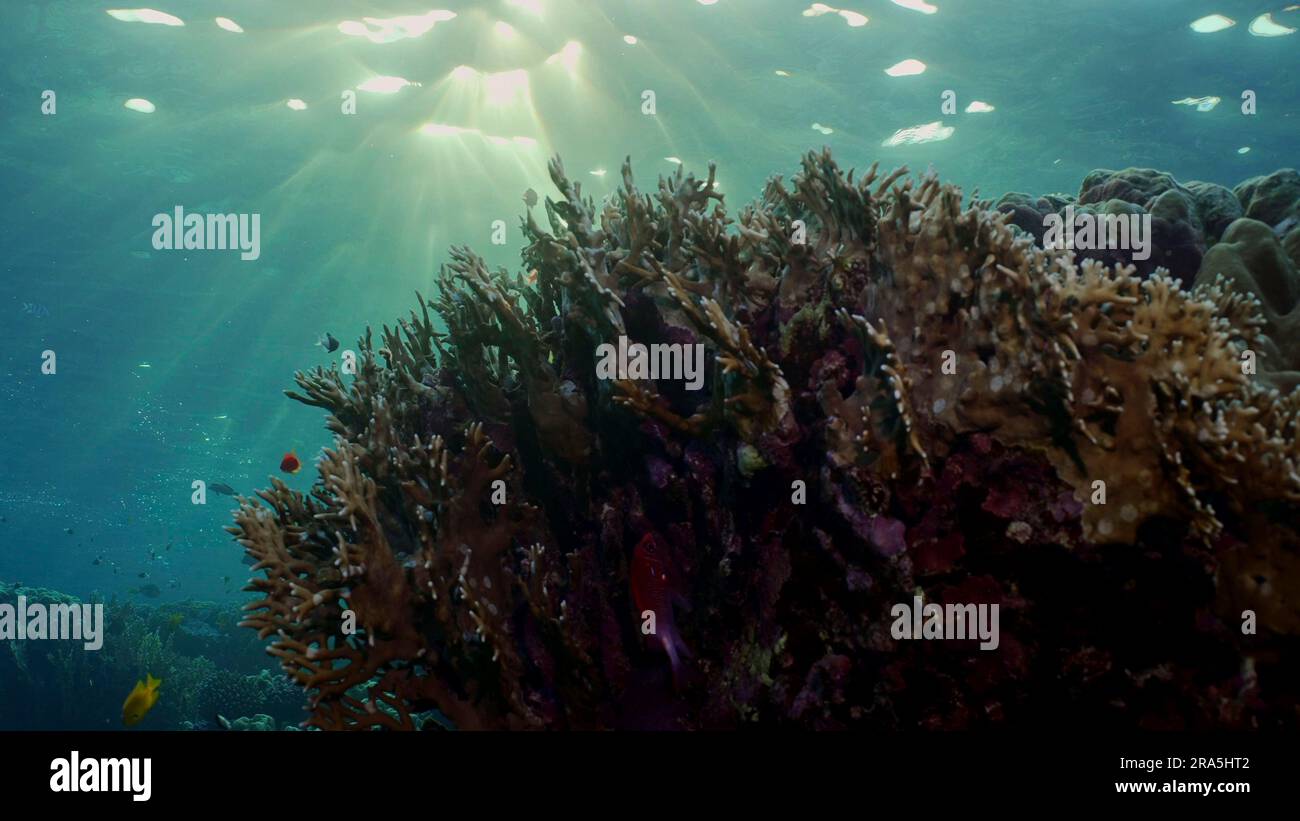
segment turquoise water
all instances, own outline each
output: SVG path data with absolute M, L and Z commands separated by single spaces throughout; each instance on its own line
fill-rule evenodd
M 391 322 L 414 304 L 452 245 L 469 244 L 492 263 L 517 267 L 523 192 L 551 193 L 545 162 L 556 153 L 597 199 L 615 189 L 626 154 L 642 182 L 673 169 L 672 156 L 699 172 L 713 159 L 732 210 L 755 196 L 770 173 L 791 174 L 802 152 L 829 144 L 843 165 L 929 167 L 988 198 L 1008 191 L 1073 192 L 1091 168 L 1145 166 L 1227 185 L 1294 163 L 1300 101 L 1300 36 L 1254 37 L 1246 26 L 1259 13 L 1300 28 L 1300 13 L 1257 2 L 936 0 L 937 14 L 924 14 L 881 0 L 843 6 L 870 19 L 860 27 L 833 13 L 804 17 L 802 2 L 450 2 L 454 16 L 419 36 L 384 43 L 342 33 L 343 22 L 426 13 L 427 5 L 365 2 L 158 2 L 184 26 L 114 20 L 103 3 L 10 1 L 0 7 L 4 79 L 0 86 L 0 231 L 4 249 L 0 290 L 3 434 L 0 438 L 0 578 L 77 594 L 128 594 L 146 572 L 166 602 L 192 598 L 236 601 L 246 568 L 224 531 L 233 500 L 210 491 L 205 506 L 191 504 L 192 481 L 225 482 L 244 494 L 264 485 L 291 448 L 305 464 L 289 485 L 310 488 L 314 455 L 329 442 L 320 412 L 282 397 L 296 370 L 329 361 L 315 339 L 328 330 L 348 348 L 367 326 Z M 190 212 L 260 214 L 260 258 L 244 262 L 236 252 L 156 250 L 151 219 L 180 205 Z M 955 129 L 947 141 L 888 148 L 880 144 L 897 130 L 938 120 Z M 343 93 L 377 77 L 400 77 L 412 83 L 391 94 L 356 91 L 356 114 L 342 113 Z M 1238 21 L 1224 32 L 1196 34 L 1188 23 L 1215 12 Z M 919 76 L 889 77 L 884 70 L 908 58 L 927 64 Z M 1210 95 L 1223 101 L 1206 113 L 1170 101 Z M 1258 115 L 1240 113 L 1242 89 L 1258 95 Z M 57 354 L 57 373 L 40 373 L 45 350 Z M 939 110 L 947 89 L 956 92 L 957 114 Z M 505 221 L 505 244 L 492 245 L 493 221 Z M 133 97 L 150 101 L 152 114 L 124 107 Z M 974 99 L 993 105 L 991 113 L 963 113 Z M 56 92 L 54 114 L 41 113 L 45 90 Z M 242 34 L 217 27 L 217 14 L 237 22 Z M 645 90 L 654 91 L 655 112 L 642 113 Z

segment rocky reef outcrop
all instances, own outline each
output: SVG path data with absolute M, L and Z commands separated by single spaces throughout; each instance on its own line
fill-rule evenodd
M 1140 170 L 1090 174 L 1078 206 L 1149 211 L 1165 224 L 1151 270 L 1044 249 L 1013 223 L 1061 206 L 1060 197 L 974 202 L 933 176 L 846 172 L 823 152 L 806 156 L 793 180 L 771 179 L 760 201 L 731 213 L 712 181 L 678 173 L 642 191 L 625 165 L 621 190 L 598 205 L 553 162 L 554 199 L 524 219 L 523 273 L 491 269 L 465 248 L 439 273 L 439 293 L 395 325 L 359 340 L 356 375 L 320 368 L 299 374 L 292 398 L 326 410 L 334 437 L 309 495 L 276 482 L 239 508 L 231 531 L 255 564 L 247 620 L 308 699 L 309 727 L 415 729 L 417 713 L 434 709 L 457 728 L 729 727 L 748 726 L 943 728 L 1075 721 L 1090 726 L 1295 727 L 1297 678 L 1283 651 L 1295 649 L 1300 394 L 1279 390 L 1245 365 L 1281 324 L 1296 274 L 1215 189 Z M 890 629 L 893 606 L 914 600 L 1000 606 L 1000 644 L 900 640 Z M 678 379 L 601 378 L 601 345 L 704 346 L 703 389 L 691 391 Z M 667 637 L 645 634 L 644 590 L 660 595 L 659 623 L 673 626 L 681 669 L 670 667 Z M 1283 332 L 1261 357 L 1277 366 L 1296 351 Z M 644 545 L 656 546 L 648 581 Z

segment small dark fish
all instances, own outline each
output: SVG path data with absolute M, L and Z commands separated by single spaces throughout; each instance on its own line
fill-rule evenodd
M 134 589 L 130 592 L 139 594 L 149 598 L 158 598 L 161 594 L 161 589 L 155 584 L 150 583 Z
M 169 588 L 175 588 L 179 587 L 179 581 L 174 578 L 169 580 L 168 584 Z
M 535 207 L 538 203 L 538 195 L 533 189 L 529 188 L 523 193 L 523 200 L 526 206 L 529 208 Z
M 339 341 L 333 337 L 331 333 L 327 332 L 324 336 L 319 337 L 316 344 L 323 348 L 328 352 L 333 352 L 339 348 Z
M 138 578 L 142 579 L 146 579 L 150 577 L 147 571 L 142 571 L 138 574 Z
M 231 579 L 231 577 L 227 576 L 223 576 L 222 579 L 223 583 L 228 584 L 230 583 Z
M 168 542 L 165 548 L 166 551 L 170 551 L 174 543 Z
M 68 527 L 64 529 L 65 534 L 71 535 L 75 531 L 70 527 Z
M 103 557 L 99 556 L 92 561 L 92 565 L 99 566 L 103 561 Z
M 231 496 L 235 496 L 236 492 L 232 487 L 224 483 L 216 482 L 208 486 L 215 492 L 224 495 Z

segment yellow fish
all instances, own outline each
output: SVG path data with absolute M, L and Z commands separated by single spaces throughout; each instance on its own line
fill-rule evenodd
M 146 680 L 137 683 L 125 701 L 123 707 L 123 722 L 125 726 L 132 726 L 140 722 L 157 701 L 159 697 L 159 687 L 162 683 L 161 679 L 156 679 L 146 672 Z

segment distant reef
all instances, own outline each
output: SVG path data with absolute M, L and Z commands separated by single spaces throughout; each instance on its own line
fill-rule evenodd
M 679 172 L 642 191 L 625 164 L 621 190 L 597 204 L 553 161 L 556 196 L 524 216 L 521 271 L 490 270 L 470 249 L 456 248 L 437 278 L 438 292 L 404 319 L 358 341 L 355 376 L 333 367 L 298 373 L 291 398 L 324 409 L 334 438 L 310 495 L 276 482 L 238 510 L 232 533 L 255 562 L 247 620 L 308 699 L 308 726 L 330 729 L 877 727 L 1298 728 L 1300 496 L 1296 330 L 1299 182 L 1289 169 L 1227 189 L 1145 169 L 1092 172 L 1077 195 L 970 200 L 933 176 L 841 170 L 828 153 L 810 153 L 790 182 L 773 177 L 759 201 L 731 212 L 713 182 Z M 1152 216 L 1153 248 L 1139 268 L 1120 250 L 1073 254 L 1041 247 L 1045 216 L 1065 210 Z M 892 613 L 914 602 L 999 607 L 999 642 L 902 640 Z M 664 352 L 705 346 L 704 387 L 600 371 L 602 351 L 636 342 Z
M 103 642 L 98 650 L 86 650 L 83 641 L 43 639 L 11 640 L 0 643 L 0 683 L 5 697 L 0 700 L 0 730 L 69 730 L 122 729 L 122 705 L 135 684 L 149 674 L 162 679 L 161 697 L 137 727 L 146 730 L 219 728 L 218 716 L 239 717 L 262 713 L 274 715 L 282 722 L 296 723 L 303 718 L 301 691 L 267 669 L 260 646 L 244 631 L 234 630 L 238 612 L 235 605 L 188 601 L 154 607 L 116 600 L 93 599 L 87 603 L 103 605 Z M 0 606 L 16 607 L 17 603 L 80 604 L 82 600 L 55 590 L 0 582 Z

